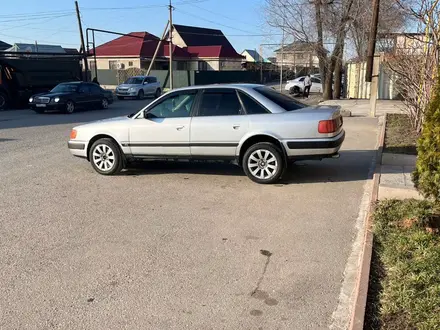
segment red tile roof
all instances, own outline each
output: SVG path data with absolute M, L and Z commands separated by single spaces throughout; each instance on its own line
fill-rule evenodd
M 156 48 L 160 38 L 146 32 L 133 32 L 128 35 L 120 37 L 96 47 L 96 56 L 122 56 L 145 57 L 149 58 L 153 57 Z M 241 55 L 237 54 L 233 47 L 229 44 L 224 45 L 202 46 L 193 46 L 182 48 L 176 45 L 173 45 L 173 55 L 177 58 L 187 58 L 196 57 L 217 58 L 221 57 L 234 58 L 243 58 Z M 159 57 L 169 57 L 169 41 L 163 41 L 157 55 Z M 93 55 L 93 50 L 91 50 L 89 55 Z

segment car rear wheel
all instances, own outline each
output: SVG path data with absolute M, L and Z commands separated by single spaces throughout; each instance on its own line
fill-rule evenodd
M 107 98 L 103 98 L 101 101 L 101 108 L 104 109 L 108 109 L 109 105 L 108 99 Z
M 141 90 L 138 92 L 137 99 L 141 100 L 144 99 L 144 92 L 145 91 Z
M 66 103 L 66 105 L 65 112 L 69 114 L 71 114 L 75 112 L 75 105 L 73 101 L 69 100 Z
M 3 110 L 5 110 L 7 107 L 8 99 L 6 94 L 2 92 L 0 92 L 0 111 Z
M 112 140 L 108 138 L 103 138 L 95 141 L 90 149 L 89 155 L 89 159 L 95 171 L 103 175 L 111 175 L 118 174 L 122 170 L 123 166 L 123 161 L 121 152 L 119 148 L 116 143 Z
M 158 88 L 155 93 L 155 98 L 159 98 L 161 95 L 161 90 Z
M 263 184 L 269 184 L 277 182 L 283 174 L 285 167 L 282 152 L 276 145 L 268 142 L 261 142 L 253 145 L 246 151 L 243 160 L 243 167 L 246 174 L 252 181 Z

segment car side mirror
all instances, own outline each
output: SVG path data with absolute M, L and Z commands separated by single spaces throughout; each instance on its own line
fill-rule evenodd
M 144 113 L 144 118 L 150 120 L 155 117 L 148 112 L 146 110 Z
M 142 84 L 147 85 L 150 83 L 146 81 Z

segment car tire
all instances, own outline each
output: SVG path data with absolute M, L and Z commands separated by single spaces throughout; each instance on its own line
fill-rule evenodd
M 141 90 L 138 92 L 137 99 L 140 100 L 144 99 L 144 92 L 145 91 Z
M 301 93 L 301 91 L 299 87 L 298 86 L 294 86 L 293 89 L 293 93 L 291 94 L 297 95 Z
M 108 109 L 109 105 L 108 99 L 107 98 L 103 98 L 101 101 L 100 105 L 101 109 Z
M 159 98 L 161 96 L 161 92 L 160 88 L 158 88 L 155 93 L 155 98 Z
M 117 96 L 117 99 L 120 100 L 124 100 L 124 97 L 120 96 Z
M 75 103 L 71 100 L 69 100 L 66 102 L 65 111 L 67 114 L 71 114 L 75 112 L 76 108 Z
M 272 143 L 266 142 L 261 142 L 253 145 L 246 150 L 243 159 L 242 164 L 245 174 L 254 182 L 262 184 L 271 184 L 277 182 L 281 177 L 285 169 L 285 164 L 282 151 L 277 146 Z
M 114 175 L 119 173 L 123 169 L 124 165 L 122 154 L 118 145 L 112 139 L 106 138 L 102 138 L 95 141 L 90 149 L 89 154 L 89 159 L 92 166 L 94 170 L 100 174 L 105 175 Z
M 2 92 L 0 92 L 0 111 L 5 110 L 7 109 L 8 103 L 8 98 L 6 94 Z

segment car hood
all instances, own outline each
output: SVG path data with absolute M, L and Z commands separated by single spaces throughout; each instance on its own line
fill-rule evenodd
M 136 84 L 122 84 L 117 87 L 119 88 L 130 88 L 140 86 Z
M 89 128 L 93 126 L 100 127 L 122 123 L 129 121 L 133 119 L 126 117 L 128 116 L 121 116 L 117 117 L 111 118 L 95 121 L 85 124 L 75 127 L 75 129 L 80 129 L 84 127 L 88 127 Z
M 33 97 L 47 97 L 52 98 L 57 97 L 68 96 L 76 93 L 70 92 L 60 92 L 56 93 L 54 92 L 50 92 L 48 93 L 42 93 L 34 95 Z

